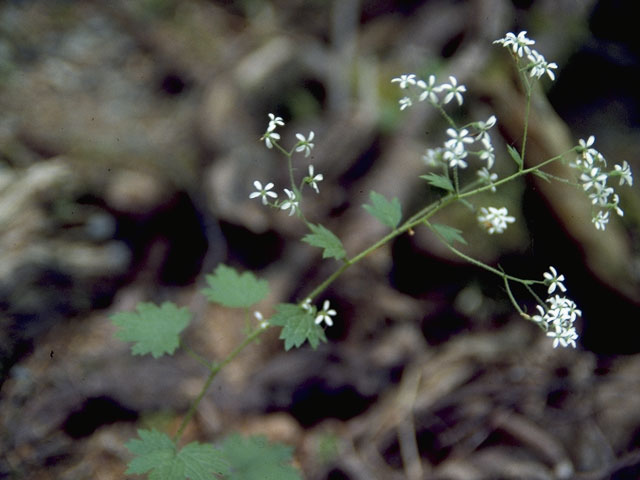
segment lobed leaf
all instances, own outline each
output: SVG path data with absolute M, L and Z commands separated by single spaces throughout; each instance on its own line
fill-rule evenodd
M 209 301 L 228 307 L 236 308 L 243 307 L 247 308 L 257 303 L 267 296 L 269 292 L 269 286 L 267 281 L 256 278 L 251 272 L 245 272 L 240 274 L 234 269 L 221 263 L 216 269 L 214 273 L 206 276 L 206 280 L 209 286 L 201 291 L 207 297 Z
M 430 173 L 425 175 L 422 175 L 419 177 L 425 180 L 431 185 L 443 189 L 447 191 L 454 192 L 455 188 L 448 177 L 444 175 L 439 175 L 434 173 Z
M 221 444 L 220 449 L 231 464 L 231 472 L 224 479 L 231 480 L 301 480 L 301 476 L 291 464 L 292 456 L 292 448 L 285 445 L 270 443 L 263 437 L 257 436 L 244 438 L 236 434 L 229 437 Z
M 323 258 L 335 258 L 339 260 L 345 257 L 346 255 L 343 245 L 339 238 L 322 225 L 309 224 L 312 233 L 306 235 L 302 240 L 303 241 L 313 246 L 318 247 L 323 249 Z
M 366 204 L 362 206 L 369 213 L 385 225 L 393 229 L 397 227 L 402 217 L 401 206 L 398 198 L 394 197 L 391 201 L 387 200 L 384 196 L 373 191 L 370 191 L 370 198 L 371 204 Z
M 299 348 L 306 340 L 314 349 L 318 347 L 320 341 L 327 342 L 324 330 L 321 326 L 315 324 L 314 312 L 305 310 L 301 306 L 289 303 L 276 305 L 276 313 L 270 318 L 270 324 L 283 327 L 279 338 L 285 341 L 285 350 L 289 350 L 293 347 Z
M 452 244 L 456 241 L 466 245 L 467 243 L 465 239 L 461 235 L 462 231 L 453 227 L 446 225 L 433 223 L 435 224 L 430 224 L 432 228 L 443 237 L 448 243 Z
M 110 317 L 113 323 L 120 328 L 116 333 L 116 337 L 127 342 L 135 342 L 131 349 L 133 355 L 144 355 L 150 353 L 155 359 L 165 354 L 173 354 L 179 345 L 179 334 L 189 323 L 191 319 L 191 313 L 185 308 L 179 308 L 171 302 L 165 302 L 159 307 L 152 303 L 139 303 L 136 308 L 137 312 L 123 312 L 115 314 Z
M 230 472 L 229 467 L 222 453 L 212 445 L 193 442 L 178 450 L 175 444 L 166 434 L 153 430 L 138 430 L 139 439 L 131 439 L 124 445 L 136 456 L 129 462 L 126 474 L 143 474 L 149 472 L 149 480 L 213 480 L 215 474 L 227 476 Z

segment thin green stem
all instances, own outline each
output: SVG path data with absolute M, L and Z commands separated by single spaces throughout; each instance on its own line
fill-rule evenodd
M 503 277 L 504 282 L 506 291 L 509 298 L 513 306 L 514 306 L 521 316 L 525 316 L 526 315 L 522 309 L 521 309 L 512 293 L 510 288 L 508 279 L 505 277 Z
M 576 149 L 571 149 L 569 151 L 546 160 L 535 166 L 518 171 L 509 176 L 495 182 L 491 185 L 486 185 L 459 193 L 452 193 L 424 207 L 405 221 L 402 225 L 356 255 L 347 261 L 337 270 L 328 277 L 306 297 L 313 299 L 323 291 L 338 278 L 351 266 L 359 261 L 373 251 L 412 228 L 422 223 L 428 224 L 427 220 L 448 205 L 458 200 L 472 196 L 482 192 L 490 190 L 521 176 L 528 174 L 562 158 L 566 154 Z M 504 277 L 502 272 L 460 252 L 443 239 L 446 246 L 473 264 L 490 271 L 495 274 L 513 281 L 526 284 L 539 282 L 535 280 L 524 280 L 508 275 Z
M 522 160 L 522 163 L 519 168 L 522 170 L 525 162 L 526 146 L 528 135 L 528 129 L 530 113 L 531 99 L 531 87 L 528 81 L 526 87 L 527 85 L 526 101 L 525 110 L 524 125 L 522 146 L 520 155 Z
M 286 151 L 276 140 L 275 142 L 272 138 L 271 142 L 276 148 L 278 150 L 286 156 L 289 157 L 291 156 L 291 153 Z
M 457 195 L 459 192 L 459 181 L 458 168 L 456 164 L 453 169 L 454 184 L 454 188 Z
M 177 443 L 187 426 L 196 412 L 200 402 L 204 397 L 211 384 L 221 369 L 229 363 L 250 344 L 259 338 L 259 336 L 266 330 L 263 328 L 257 328 L 246 337 L 225 359 L 220 362 L 215 362 L 208 365 L 210 372 L 200 392 L 191 405 L 187 413 L 183 419 L 179 428 L 173 438 L 174 443 Z
M 206 367 L 206 368 L 210 368 L 210 362 L 204 357 L 196 352 L 190 347 L 181 340 L 180 342 L 180 346 L 185 350 L 187 354 L 193 358 L 199 363 Z
M 500 277 L 525 284 L 529 282 L 534 282 L 531 280 L 526 280 L 511 276 L 498 269 L 490 266 L 462 252 L 449 243 L 426 219 L 424 222 L 426 226 L 428 226 L 443 243 L 446 247 L 456 255 L 470 263 L 486 270 Z

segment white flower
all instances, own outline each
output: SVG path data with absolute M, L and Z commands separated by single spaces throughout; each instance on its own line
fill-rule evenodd
M 455 97 L 459 105 L 462 105 L 463 101 L 462 93 L 466 91 L 466 87 L 463 85 L 458 85 L 456 77 L 449 76 L 450 83 L 445 83 L 433 90 L 440 92 L 446 92 L 443 102 L 444 104 L 448 103 Z
M 311 312 L 312 307 L 311 306 L 311 298 L 306 298 L 301 305 L 301 308 L 306 311 L 309 312 Z
M 410 98 L 408 97 L 404 97 L 399 100 L 400 108 L 401 111 L 411 106 L 412 106 L 412 102 Z
M 530 61 L 532 62 L 530 76 L 533 77 L 540 78 L 546 73 L 551 80 L 555 80 L 555 75 L 553 70 L 558 68 L 555 63 L 550 63 L 546 62 L 544 56 L 539 53 L 535 50 L 531 50 L 527 55 Z
M 305 138 L 302 134 L 298 133 L 296 134 L 296 138 L 299 140 L 298 145 L 295 150 L 296 152 L 300 152 L 304 151 L 306 157 L 310 156 L 311 150 L 315 144 L 311 143 L 314 137 L 314 132 L 310 131 L 308 138 Z
M 323 304 L 323 309 L 318 314 L 315 319 L 315 324 L 319 324 L 324 321 L 327 326 L 333 326 L 333 321 L 331 317 L 336 315 L 337 313 L 335 310 L 330 308 L 330 302 L 326 299 Z
M 254 316 L 259 323 L 260 328 L 265 329 L 269 326 L 269 322 L 266 320 L 264 320 L 262 313 L 258 311 L 254 311 Z
M 435 85 L 436 77 L 433 75 L 429 75 L 428 83 L 421 80 L 417 81 L 417 86 L 424 91 L 419 95 L 419 101 L 423 101 L 428 98 L 432 103 L 437 104 L 438 102 L 438 98 L 436 94 L 436 89 Z
M 620 177 L 619 185 L 624 185 L 625 181 L 629 186 L 633 186 L 633 179 L 631 169 L 627 161 L 623 161 L 622 166 L 618 165 L 614 166 L 615 170 Z
M 281 209 L 284 210 L 290 209 L 291 210 L 289 214 L 290 216 L 294 214 L 299 207 L 299 202 L 296 197 L 295 193 L 285 188 L 284 191 L 288 198 L 288 200 L 285 200 L 280 206 Z
M 432 167 L 438 165 L 442 159 L 443 149 L 439 147 L 431 150 L 431 148 L 426 149 L 425 153 L 422 158 L 426 165 Z
M 257 180 L 252 183 L 256 189 L 256 191 L 251 193 L 249 196 L 250 199 L 260 197 L 263 205 L 267 205 L 268 201 L 268 197 L 277 198 L 277 194 L 271 190 L 274 186 L 274 184 L 270 182 L 263 187 L 261 183 Z
M 565 297 L 557 295 L 550 297 L 545 301 L 550 305 L 548 312 L 549 318 L 555 321 L 559 320 L 565 320 L 571 322 L 575 321 L 577 316 L 581 316 L 581 312 L 573 301 Z
M 443 149 L 442 158 L 449 163 L 449 167 L 454 168 L 454 167 L 467 168 L 467 163 L 463 160 L 468 156 L 463 144 L 448 143 L 451 141 L 445 142 L 445 148 Z
M 507 33 L 505 37 L 501 39 L 492 42 L 501 44 L 505 47 L 511 47 L 513 52 L 517 54 L 519 57 L 523 57 L 524 54 L 529 54 L 531 50 L 528 45 L 532 45 L 536 42 L 526 37 L 526 31 L 521 31 L 517 36 L 511 32 Z
M 313 165 L 309 165 L 308 169 L 309 175 L 305 180 L 319 195 L 319 189 L 317 183 L 323 180 L 323 176 L 322 174 L 318 174 L 314 175 L 314 167 Z
M 497 119 L 495 115 L 491 115 L 487 120 L 486 122 L 480 121 L 476 122 L 476 126 L 481 132 L 485 132 L 495 126 Z
M 579 144 L 577 147 L 577 151 L 579 155 L 575 162 L 579 166 L 584 166 L 584 168 L 591 168 L 596 160 L 602 162 L 600 163 L 606 164 L 606 161 L 600 152 L 591 146 L 595 143 L 595 137 L 592 135 L 588 137 L 586 142 L 582 139 L 579 140 Z
M 273 147 L 274 141 L 276 141 L 280 139 L 280 135 L 277 133 L 273 131 L 267 131 L 261 138 L 261 140 L 265 141 L 266 146 L 270 149 Z
M 282 118 L 271 113 L 268 114 L 268 115 L 270 119 L 267 130 L 267 132 L 272 132 L 278 126 L 284 126 L 284 123 Z
M 596 215 L 592 218 L 592 222 L 598 230 L 602 230 L 604 231 L 609 220 L 609 212 L 602 211 L 598 211 Z
M 556 287 L 560 289 L 564 293 L 566 289 L 562 282 L 563 282 L 565 278 L 564 275 L 559 275 L 554 267 L 550 265 L 549 272 L 544 272 L 543 276 L 545 279 L 545 284 L 549 284 L 548 293 L 549 295 L 555 291 Z
M 610 208 L 614 209 L 618 215 L 619 216 L 624 216 L 624 212 L 623 211 L 619 206 L 619 199 L 620 201 L 618 194 L 614 194 L 612 197 L 612 202 L 606 206 Z
M 547 336 L 553 338 L 553 347 L 561 346 L 566 347 L 570 346 L 575 348 L 578 335 L 574 326 L 575 319 L 582 314 L 573 301 L 565 297 L 557 295 L 545 299 L 548 306 L 545 310 L 540 304 L 536 306 L 540 314 L 527 317 L 547 329 Z
M 497 119 L 493 114 L 486 122 L 482 121 L 475 122 L 474 126 L 479 130 L 475 135 L 475 139 L 483 141 L 486 140 L 490 145 L 490 137 L 488 132 L 495 124 Z
M 529 318 L 536 323 L 540 324 L 544 324 L 545 322 L 545 317 L 546 313 L 544 308 L 540 305 L 536 305 L 537 310 L 538 308 L 539 314 L 530 316 Z
M 490 138 L 489 134 L 485 132 L 483 137 L 481 141 L 484 147 L 479 153 L 479 159 L 487 161 L 487 169 L 491 169 L 494 163 L 495 159 L 495 151 Z
M 601 206 L 607 206 L 609 196 L 614 192 L 614 189 L 610 187 L 606 187 L 601 184 L 597 183 L 593 185 L 595 186 L 595 191 L 589 194 L 588 197 L 590 198 L 593 205 L 597 204 Z
M 583 173 L 580 177 L 584 191 L 588 191 L 593 188 L 604 188 L 607 180 L 607 176 L 604 172 L 603 174 L 598 167 L 592 167 L 587 173 Z
M 477 171 L 477 174 L 486 185 L 491 185 L 491 191 L 495 193 L 496 189 L 493 185 L 494 181 L 498 179 L 498 175 L 495 173 L 491 173 L 486 167 L 482 167 L 481 169 Z
M 469 144 L 474 142 L 473 138 L 468 135 L 469 131 L 466 129 L 457 130 L 453 128 L 448 128 L 446 131 L 446 134 L 453 138 L 445 142 L 445 146 L 449 148 L 460 148 L 465 149 L 465 144 Z
M 481 215 L 478 216 L 478 220 L 481 225 L 486 228 L 489 234 L 498 233 L 503 233 L 506 229 L 508 225 L 506 224 L 515 222 L 515 218 L 508 215 L 508 210 L 504 207 L 499 208 L 491 207 L 486 208 L 481 206 L 480 211 Z
M 410 85 L 415 85 L 416 83 L 416 75 L 414 74 L 404 74 L 399 77 L 394 78 L 390 81 L 394 83 L 398 82 L 401 89 L 406 89 Z

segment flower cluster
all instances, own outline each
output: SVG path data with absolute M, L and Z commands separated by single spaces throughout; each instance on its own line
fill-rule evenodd
M 530 317 L 529 318 L 544 328 L 547 332 L 547 336 L 553 338 L 553 347 L 555 348 L 559 345 L 563 347 L 576 347 L 576 341 L 578 337 L 574 324 L 577 317 L 581 316 L 582 312 L 577 308 L 576 303 L 566 297 L 557 295 L 547 297 L 545 303 L 545 307 L 538 305 L 536 307 L 539 313 Z M 550 267 L 549 272 L 544 273 L 545 284 L 549 285 L 547 294 L 551 295 L 557 288 L 565 293 L 566 289 L 563 284 L 564 276 L 558 274 L 554 267 Z
M 418 90 L 416 98 L 421 102 L 426 100 L 435 105 L 447 104 L 455 98 L 459 106 L 463 104 L 463 93 L 467 91 L 465 85 L 459 85 L 457 79 L 453 76 L 449 76 L 449 83 L 443 83 L 436 86 L 436 76 L 430 75 L 428 81 L 417 79 L 416 74 L 404 74 L 399 77 L 393 78 L 391 83 L 399 83 L 399 87 L 404 90 L 408 89 L 411 87 Z M 400 107 L 401 111 L 413 105 L 413 100 L 410 96 L 406 96 L 399 100 Z
M 329 300 L 325 300 L 323 304 L 323 308 L 318 312 L 315 307 L 311 305 L 311 299 L 307 298 L 300 306 L 306 311 L 315 314 L 315 324 L 318 325 L 324 322 L 328 326 L 333 326 L 333 321 L 332 317 L 338 313 L 333 309 L 331 308 Z
M 493 184 L 498 178 L 497 174 L 489 172 L 495 163 L 495 151 L 488 131 L 496 124 L 496 118 L 493 114 L 485 121 L 473 122 L 461 128 L 449 128 L 446 132 L 448 138 L 441 147 L 427 149 L 422 158 L 428 166 L 436 166 L 443 165 L 449 168 L 468 168 L 468 155 L 474 155 L 487 164 L 482 168 L 477 173 L 481 182 L 491 186 L 491 190 L 495 191 Z M 421 102 L 427 100 L 433 105 L 439 107 L 450 102 L 455 99 L 459 106 L 463 104 L 463 93 L 467 91 L 465 85 L 459 85 L 456 77 L 450 76 L 448 83 L 436 84 L 436 76 L 430 75 L 427 81 L 416 78 L 415 74 L 404 74 L 391 80 L 392 83 L 398 83 L 400 88 L 404 90 L 418 90 L 413 97 L 406 96 L 399 100 L 401 110 L 411 106 L 416 98 Z
M 300 189 L 295 189 L 291 190 L 284 188 L 285 199 L 281 202 L 277 200 L 278 194 L 270 189 L 274 188 L 274 183 L 268 182 L 263 186 L 261 182 L 256 179 L 253 183 L 256 190 L 249 195 L 249 199 L 259 198 L 263 205 L 269 205 L 282 210 L 289 210 L 289 215 L 292 215 L 299 210 L 300 192 L 302 185 L 308 184 L 315 192 L 319 194 L 318 182 L 322 181 L 324 177 L 321 173 L 316 174 L 313 165 L 308 165 L 308 176 L 304 177 Z M 266 132 L 262 135 L 261 140 L 265 142 L 267 148 L 271 149 L 274 145 L 281 149 L 277 142 L 281 136 L 275 131 L 278 126 L 284 126 L 284 122 L 282 118 L 269 113 L 269 122 Z M 314 138 L 314 133 L 312 130 L 307 137 L 299 133 L 296 134 L 297 142 L 288 156 L 295 150 L 295 152 L 303 152 L 306 158 L 309 156 L 314 146 L 312 142 Z M 270 204 L 270 199 L 274 200 Z
M 535 44 L 535 40 L 529 39 L 526 35 L 527 31 L 521 31 L 517 36 L 510 32 L 506 34 L 504 38 L 499 39 L 493 42 L 510 49 L 515 58 L 517 63 L 520 64 L 520 60 L 526 56 L 528 63 L 524 64 L 522 68 L 529 72 L 530 76 L 539 79 L 546 73 L 552 81 L 556 79 L 553 70 L 558 69 L 555 63 L 550 63 L 545 60 L 544 56 L 530 46 Z
M 608 186 L 607 181 L 612 177 L 619 177 L 619 186 L 626 184 L 630 186 L 634 183 L 630 165 L 625 161 L 620 165 L 615 165 L 613 170 L 606 170 L 607 163 L 605 157 L 593 147 L 595 140 L 595 136 L 590 136 L 585 142 L 582 138 L 576 148 L 578 155 L 575 162 L 570 165 L 579 172 L 579 180 L 583 189 L 588 196 L 594 208 L 592 220 L 597 230 L 605 230 L 612 209 L 621 217 L 624 213 L 619 204 L 619 197 L 613 187 Z
M 508 215 L 508 211 L 506 207 L 497 208 L 493 207 L 480 207 L 480 215 L 477 217 L 480 224 L 487 230 L 489 234 L 498 233 L 503 233 L 506 229 L 509 223 L 515 222 L 515 218 Z
M 496 124 L 496 118 L 493 114 L 485 121 L 480 121 L 469 124 L 467 128 L 449 128 L 446 132 L 449 138 L 444 143 L 443 147 L 428 148 L 422 158 L 427 165 L 432 167 L 441 165 L 450 168 L 467 168 L 469 155 L 473 155 L 487 164 L 477 171 L 478 178 L 487 185 L 491 185 L 491 190 L 495 191 L 493 184 L 498 178 L 497 174 L 490 172 L 495 162 L 495 151 L 488 131 Z M 468 129 L 474 129 L 473 133 Z

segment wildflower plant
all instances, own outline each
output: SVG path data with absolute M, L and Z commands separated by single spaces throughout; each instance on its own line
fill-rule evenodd
M 383 245 L 422 226 L 431 230 L 451 252 L 465 260 L 496 275 L 504 284 L 507 295 L 519 315 L 539 326 L 551 340 L 553 347 L 576 347 L 578 335 L 574 322 L 583 314 L 574 301 L 566 296 L 565 278 L 553 265 L 537 279 L 523 279 L 469 256 L 457 247 L 457 243 L 466 244 L 463 232 L 449 225 L 436 223 L 431 218 L 452 204 L 462 202 L 475 211 L 478 223 L 489 235 L 501 235 L 518 219 L 510 214 L 505 206 L 474 203 L 474 197 L 480 198 L 525 175 L 536 175 L 550 181 L 559 181 L 582 190 L 593 208 L 592 220 L 595 229 L 604 231 L 612 213 L 623 216 L 616 189 L 634 183 L 628 162 L 609 167 L 603 154 L 596 149 L 594 136 L 579 141 L 573 148 L 530 167 L 525 166 L 528 121 L 534 82 L 554 81 L 557 66 L 533 48 L 535 42 L 524 32 L 509 34 L 493 42 L 506 48 L 514 60 L 526 93 L 526 103 L 523 138 L 520 150 L 508 145 L 506 155 L 499 155 L 492 143 L 492 131 L 499 121 L 495 116 L 458 125 L 448 111 L 464 104 L 465 87 L 452 75 L 442 84 L 432 74 L 424 81 L 411 72 L 390 80 L 404 93 L 399 102 L 400 111 L 426 102 L 438 111 L 448 124 L 443 144 L 426 150 L 423 159 L 429 170 L 419 177 L 442 194 L 440 198 L 408 215 L 404 213 L 398 197 L 390 199 L 372 190 L 364 209 L 390 231 L 360 252 L 348 254 L 339 238 L 324 226 L 307 220 L 304 210 L 308 194 L 321 195 L 320 183 L 325 179 L 311 163 L 300 169 L 293 169 L 294 160 L 306 162 L 314 148 L 315 132 L 295 134 L 295 141 L 289 150 L 284 147 L 278 129 L 285 125 L 284 119 L 270 113 L 265 131 L 261 138 L 267 148 L 280 152 L 287 160 L 288 184 L 277 190 L 273 182 L 255 179 L 248 199 L 295 217 L 306 225 L 308 233 L 300 240 L 322 250 L 322 258 L 340 262 L 336 270 L 317 286 L 308 288 L 305 297 L 296 303 L 279 303 L 270 315 L 257 310 L 255 306 L 269 294 L 269 284 L 248 272 L 240 273 L 228 266 L 220 265 L 206 278 L 208 287 L 202 291 L 209 301 L 225 307 L 241 309 L 250 327 L 245 337 L 227 357 L 218 361 L 207 360 L 188 348 L 178 337 L 193 316 L 186 310 L 168 302 L 162 305 L 140 304 L 136 312 L 115 314 L 112 321 L 119 327 L 118 338 L 133 343 L 133 355 L 151 354 L 155 357 L 172 353 L 180 346 L 209 369 L 208 377 L 173 438 L 154 430 L 139 430 L 139 439 L 129 441 L 127 447 L 135 456 L 126 473 L 150 473 L 150 478 L 241 478 L 236 474 L 259 457 L 270 478 L 301 478 L 289 463 L 291 452 L 285 447 L 268 444 L 264 439 L 232 437 L 219 445 L 192 443 L 178 449 L 179 439 L 216 374 L 267 330 L 278 327 L 286 350 L 308 343 L 313 349 L 326 340 L 325 330 L 341 320 L 338 313 L 325 298 L 320 307 L 315 303 L 326 289 L 349 268 Z M 529 314 L 516 298 L 510 287 L 515 284 L 522 285 L 535 303 L 535 313 Z M 560 178 L 546 171 L 545 167 L 555 162 L 565 162 L 574 170 L 574 178 Z M 514 172 L 502 178 L 492 168 L 506 158 L 512 162 Z M 461 177 L 460 172 L 474 169 L 476 175 Z M 301 178 L 295 179 L 295 173 L 300 170 L 308 172 Z M 546 293 L 544 301 L 539 295 L 540 289 Z

